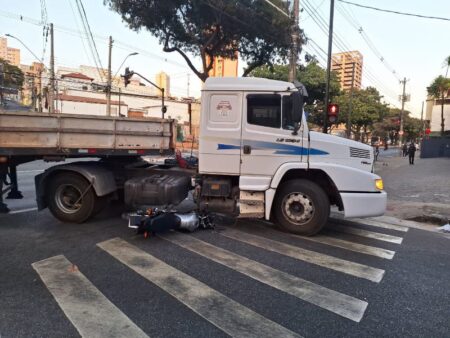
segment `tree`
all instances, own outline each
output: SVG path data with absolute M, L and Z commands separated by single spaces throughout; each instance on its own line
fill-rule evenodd
M 0 84 L 1 86 L 19 89 L 22 87 L 24 80 L 24 75 L 20 68 L 16 66 L 12 65 L 6 60 L 0 58 L 0 75 L 2 77 Z M 3 71 L 1 70 L 3 67 Z
M 445 97 L 450 89 L 450 79 L 442 76 L 439 76 L 433 80 L 433 81 L 427 89 L 428 94 L 433 96 L 436 99 L 440 98 L 441 108 L 441 136 L 444 136 L 445 132 L 444 106 L 445 102 Z
M 374 124 L 383 120 L 384 116 L 386 116 L 389 110 L 386 104 L 381 102 L 382 97 L 376 88 L 372 87 L 368 87 L 364 89 L 354 89 L 353 91 L 351 119 L 351 128 L 356 140 L 359 140 L 362 132 L 364 143 L 368 132 L 374 129 Z M 349 115 L 350 99 L 351 94 L 349 90 L 336 97 L 336 101 L 340 106 L 340 114 L 337 123 L 346 123 Z M 384 137 L 388 137 L 385 134 Z
M 444 62 L 444 66 L 446 66 L 446 73 L 445 77 L 449 76 L 448 75 L 448 71 L 450 66 L 450 56 L 446 57 L 448 58 L 445 58 Z
M 325 94 L 326 72 L 316 61 L 313 60 L 304 66 L 299 66 L 297 70 L 297 80 L 304 84 L 308 92 L 308 97 L 305 109 L 309 114 L 308 120 L 312 123 L 317 126 L 323 125 L 324 113 L 324 107 L 323 102 Z M 252 76 L 284 81 L 288 81 L 289 66 L 281 64 L 258 67 L 248 75 Z M 335 73 L 333 72 L 331 77 L 330 88 L 331 97 L 337 97 L 340 93 L 340 85 Z
M 134 30 L 146 29 L 152 34 L 158 38 L 163 47 L 163 51 L 170 53 L 175 52 L 180 54 L 195 74 L 203 81 L 207 79 L 212 68 L 214 57 L 218 56 L 235 59 L 238 51 L 240 56 L 248 65 L 244 73 L 244 77 L 258 66 L 286 59 L 290 44 L 290 32 L 291 20 L 263 0 L 142 0 L 136 1 L 114 0 L 103 0 L 114 11 L 120 14 L 129 27 Z M 196 57 L 200 56 L 202 63 L 201 67 L 197 68 L 190 55 Z M 285 8 L 285 2 L 281 0 L 272 0 L 278 7 Z

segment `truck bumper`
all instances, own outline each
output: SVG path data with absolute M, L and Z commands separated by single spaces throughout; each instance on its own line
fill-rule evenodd
M 387 192 L 382 191 L 378 193 L 340 193 L 344 208 L 344 213 L 345 217 L 371 217 L 380 216 L 384 214 L 386 210 L 387 202 Z

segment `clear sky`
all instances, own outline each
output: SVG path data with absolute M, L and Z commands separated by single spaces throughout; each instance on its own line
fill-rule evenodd
M 332 51 L 359 50 L 364 56 L 363 85 L 377 87 L 388 102 L 400 107 L 398 99 L 401 89 L 398 79 L 405 77 L 409 80 L 405 90 L 411 94 L 411 100 L 406 107 L 419 117 L 422 103 L 426 97 L 426 88 L 435 76 L 446 73 L 442 62 L 450 53 L 450 21 L 442 21 L 416 18 L 378 12 L 343 4 L 336 0 L 335 15 L 335 29 L 338 39 Z M 174 95 L 183 96 L 187 95 L 187 74 L 191 74 L 190 95 L 199 95 L 200 82 L 187 66 L 179 55 L 164 53 L 157 40 L 146 31 L 134 32 L 128 29 L 121 20 L 120 16 L 103 5 L 103 0 L 83 0 L 85 8 L 103 66 L 107 67 L 107 36 L 112 35 L 115 41 L 113 51 L 113 73 L 117 70 L 124 58 L 131 52 L 138 51 L 139 55 L 131 57 L 125 65 L 150 77 L 162 70 L 171 75 L 171 90 Z M 83 31 L 75 0 L 45 0 L 49 22 L 53 22 L 55 26 L 55 43 L 56 65 L 75 67 L 82 65 L 94 65 L 86 40 L 81 38 Z M 41 19 L 41 0 L 0 0 L 0 36 L 9 33 L 18 37 L 40 57 L 43 49 L 42 28 L 37 24 Z M 325 65 L 324 54 L 320 49 L 327 50 L 327 35 L 320 26 L 320 20 L 328 24 L 329 0 L 300 0 L 302 10 L 300 24 L 308 37 L 318 44 L 310 43 L 304 47 L 303 56 L 305 52 L 316 55 L 321 64 Z M 421 0 L 354 0 L 353 2 L 377 7 L 432 16 L 450 17 L 450 0 L 425 1 Z M 22 63 L 31 63 L 35 58 L 16 41 L 9 39 L 9 46 L 20 48 L 22 52 Z M 374 49 L 384 57 L 384 63 L 374 54 Z M 385 62 L 397 72 L 395 77 L 386 66 Z M 357 27 L 362 27 L 366 41 L 358 31 Z M 48 63 L 48 46 L 45 59 Z M 29 23 L 31 17 L 36 23 Z

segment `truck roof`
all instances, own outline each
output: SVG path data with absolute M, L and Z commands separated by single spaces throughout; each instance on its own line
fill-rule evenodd
M 205 82 L 202 90 L 212 90 L 217 91 L 221 90 L 228 91 L 232 90 L 251 91 L 282 91 L 295 90 L 295 86 L 289 82 L 267 79 L 263 78 L 249 77 L 219 77 L 209 77 Z

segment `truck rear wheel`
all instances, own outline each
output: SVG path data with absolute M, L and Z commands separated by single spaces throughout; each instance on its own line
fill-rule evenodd
M 322 188 L 315 183 L 304 179 L 286 181 L 279 189 L 275 202 L 274 208 L 274 212 L 278 225 L 282 230 L 293 233 L 306 236 L 310 236 L 315 234 L 321 230 L 328 220 L 330 209 L 330 203 L 328 197 Z
M 81 223 L 85 221 L 92 216 L 96 205 L 96 196 L 94 190 L 84 178 L 77 174 L 71 173 L 64 173 L 51 178 L 48 188 L 48 206 L 53 215 L 62 222 Z

